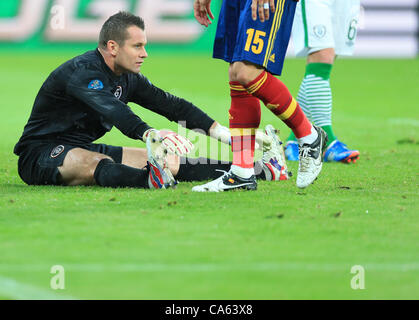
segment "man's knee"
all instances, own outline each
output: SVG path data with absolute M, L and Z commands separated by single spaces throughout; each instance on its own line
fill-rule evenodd
M 230 81 L 233 81 L 238 82 L 242 85 L 246 85 L 248 84 L 259 76 L 264 70 L 264 69 L 260 67 L 253 64 L 240 61 L 231 64 L 229 70 L 229 77 Z
M 61 176 L 61 180 L 64 185 L 74 186 L 75 185 L 91 185 L 95 184 L 94 174 L 97 166 L 101 160 L 106 159 L 113 161 L 110 157 L 104 154 L 93 152 L 79 148 L 77 148 L 69 151 L 65 158 L 62 166 L 58 168 Z
M 95 177 L 95 173 L 98 165 L 102 160 L 106 159 L 113 163 L 114 163 L 113 159 L 110 157 L 106 155 L 102 154 L 96 154 L 94 158 L 88 163 L 88 165 L 86 169 L 86 175 L 82 178 L 89 182 L 87 183 L 90 184 L 96 184 Z

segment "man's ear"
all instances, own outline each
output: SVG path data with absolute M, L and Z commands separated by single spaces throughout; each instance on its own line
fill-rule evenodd
M 115 57 L 117 54 L 119 50 L 119 45 L 116 41 L 112 40 L 109 40 L 107 43 L 107 49 L 110 54 Z

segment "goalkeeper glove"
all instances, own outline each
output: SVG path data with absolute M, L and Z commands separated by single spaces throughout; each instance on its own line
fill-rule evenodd
M 188 154 L 193 150 L 194 146 L 187 138 L 183 137 L 172 131 L 151 129 L 148 129 L 143 135 L 142 140 L 145 141 L 151 131 L 156 131 L 157 133 L 156 137 L 162 142 L 162 146 L 170 153 L 175 154 L 179 156 L 183 156 Z

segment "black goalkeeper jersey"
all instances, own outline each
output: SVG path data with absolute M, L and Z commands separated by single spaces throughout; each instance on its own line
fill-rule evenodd
M 22 136 L 14 149 L 15 154 L 19 155 L 26 145 L 39 141 L 59 141 L 76 145 L 88 144 L 100 138 L 114 126 L 127 136 L 134 139 L 141 139 L 145 131 L 150 127 L 135 114 L 126 103 L 133 102 L 161 115 L 172 121 L 185 121 L 188 129 L 200 128 L 207 132 L 214 121 L 208 115 L 186 100 L 172 95 L 155 86 L 143 74 L 124 74 L 117 77 L 106 64 L 100 52 L 96 49 L 68 61 L 52 72 L 42 86 L 35 100 L 31 114 Z

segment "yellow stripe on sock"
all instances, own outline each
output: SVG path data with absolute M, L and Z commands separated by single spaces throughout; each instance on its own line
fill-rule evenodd
M 273 111 L 279 107 L 279 104 L 269 104 L 269 103 L 266 105 L 269 110 Z
M 230 89 L 237 91 L 246 91 L 246 89 L 242 86 L 236 86 L 230 85 Z
M 248 88 L 247 89 L 248 93 L 252 94 L 258 90 L 265 82 L 267 78 L 267 73 L 265 72 L 263 76 L 259 81 Z
M 258 81 L 246 89 L 249 91 L 253 90 L 260 82 L 262 79 L 263 78 L 259 79 L 259 81 Z
M 269 61 L 270 54 L 272 51 L 274 41 L 276 34 L 276 30 L 277 30 L 276 26 L 278 21 L 278 17 L 281 16 L 282 18 L 282 10 L 285 0 L 279 0 L 276 7 L 275 11 L 275 15 L 273 20 L 271 29 L 268 41 L 268 46 L 266 52 L 264 61 L 263 66 L 266 67 Z
M 282 120 L 286 120 L 291 117 L 291 116 L 294 112 L 296 110 L 297 104 L 296 100 L 293 97 L 292 100 L 290 104 L 286 110 L 282 113 L 277 116 Z
M 257 128 L 230 128 L 231 137 L 232 136 L 240 136 L 255 135 Z

